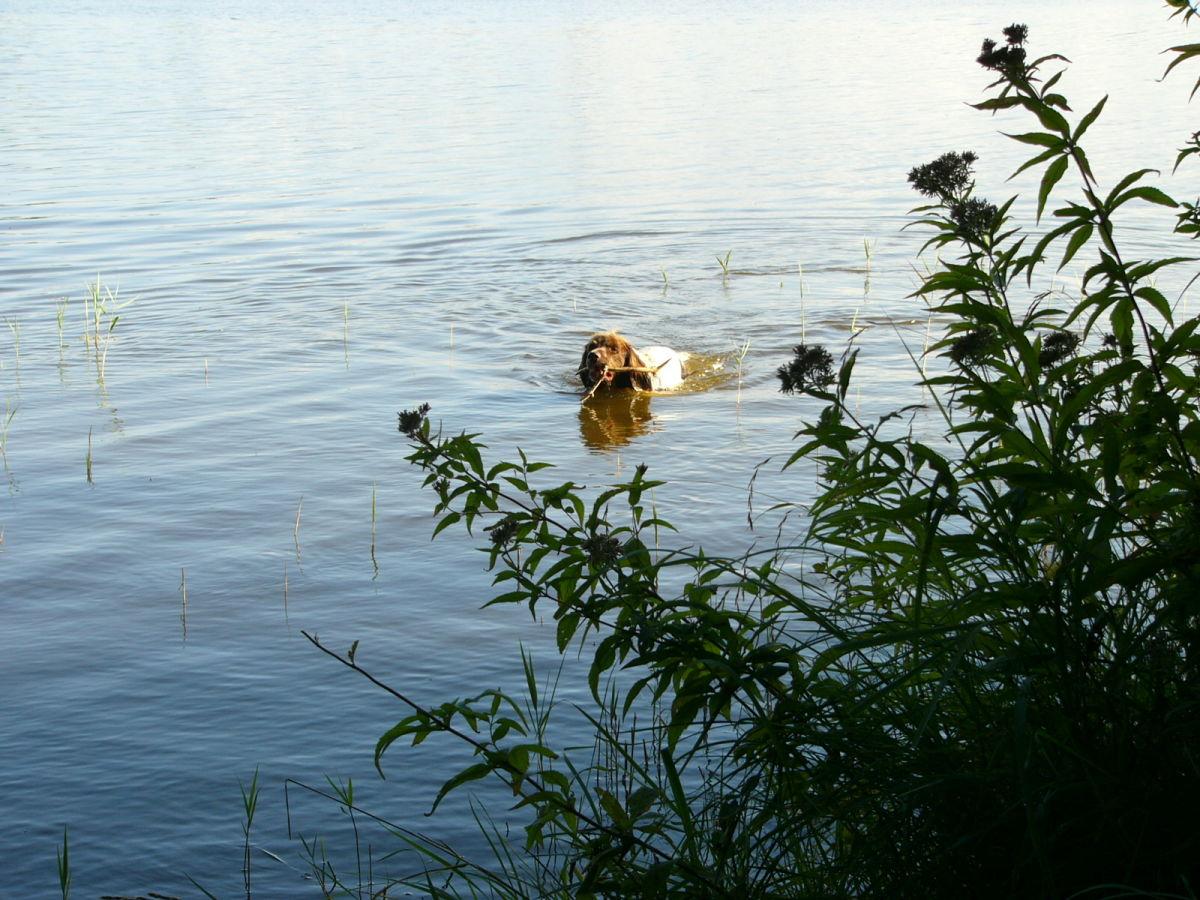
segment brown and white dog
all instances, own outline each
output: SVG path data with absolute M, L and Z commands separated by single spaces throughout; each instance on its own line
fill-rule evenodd
M 600 381 L 610 388 L 629 388 L 642 391 L 664 391 L 680 387 L 686 374 L 684 367 L 690 355 L 661 345 L 637 349 L 626 339 L 614 331 L 594 334 L 585 345 L 578 373 L 587 390 L 595 388 Z M 634 367 L 654 370 L 650 372 L 613 371 L 614 369 Z

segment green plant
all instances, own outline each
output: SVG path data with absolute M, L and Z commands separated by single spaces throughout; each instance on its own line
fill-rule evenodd
M 187 620 L 188 598 L 186 575 L 186 568 L 181 566 L 181 579 L 179 587 L 179 592 L 181 596 L 181 610 L 180 615 L 182 635 L 185 642 L 187 638 Z
M 64 340 L 64 329 L 66 312 L 69 302 L 69 298 L 65 297 L 56 301 L 55 307 L 56 321 L 60 354 L 65 347 Z
M 3 459 L 5 467 L 7 468 L 7 454 L 6 452 L 8 435 L 12 421 L 19 407 L 12 406 L 6 397 L 4 414 L 0 421 L 0 459 Z
M 15 363 L 19 371 L 20 359 L 20 323 L 5 316 L 4 320 L 13 337 L 14 355 Z
M 786 465 L 815 460 L 820 478 L 804 538 L 721 558 L 688 546 L 660 549 L 648 534 L 671 530 L 643 501 L 656 484 L 641 465 L 630 480 L 591 494 L 570 480 L 543 484 L 545 464 L 518 457 L 488 465 L 477 435 L 435 431 L 425 406 L 400 414 L 399 426 L 434 498 L 435 536 L 452 526 L 484 527 L 499 604 L 520 604 L 554 622 L 559 650 L 586 658 L 597 752 L 586 758 L 556 745 L 532 681 L 521 698 L 496 689 L 429 707 L 384 684 L 348 655 L 317 645 L 406 704 L 411 712 L 380 736 L 375 765 L 398 743 L 451 738 L 471 759 L 446 780 L 434 801 L 485 777 L 507 785 L 524 828 L 523 869 L 495 845 L 496 866 L 465 864 L 428 840 L 408 839 L 439 875 L 406 882 L 436 895 L 762 897 L 1193 896 L 1200 881 L 1200 608 L 1200 339 L 1197 318 L 1179 322 L 1155 281 L 1189 259 L 1129 259 L 1117 237 L 1122 210 L 1135 201 L 1181 210 L 1178 231 L 1200 233 L 1200 216 L 1133 172 L 1106 190 L 1097 182 L 1082 142 L 1105 100 L 1072 123 L 1067 99 L 1054 90 L 1062 74 L 1041 75 L 1058 57 L 1027 58 L 1025 26 L 1012 25 L 1003 44 L 987 41 L 978 61 L 995 76 L 983 111 L 1023 111 L 1036 124 L 1013 138 L 1037 151 L 1018 171 L 1040 170 L 1034 213 L 1058 223 L 1041 235 L 1028 235 L 1012 216 L 1017 197 L 997 205 L 974 194 L 974 153 L 949 153 L 911 171 L 910 182 L 929 201 L 917 210 L 944 262 L 924 276 L 916 293 L 949 328 L 928 350 L 936 362 L 920 379 L 932 399 L 931 413 L 910 407 L 864 422 L 848 400 L 857 350 L 840 356 L 803 340 L 780 373 L 783 387 L 820 404 Z M 1035 284 L 1052 252 L 1057 268 L 1084 264 L 1081 297 L 1059 310 Z M 1079 181 L 1077 197 L 1055 199 L 1069 172 Z
M 68 830 L 64 828 L 61 846 L 56 853 L 57 870 L 62 900 L 69 900 L 72 878 L 69 851 L 69 841 Z
M 379 573 L 379 567 L 376 556 L 377 502 L 377 484 L 373 481 L 371 496 L 371 529 L 370 556 L 374 572 L 373 578 L 377 578 Z
M 302 494 L 299 499 L 294 524 L 293 533 L 294 545 L 296 553 L 297 562 L 299 563 L 301 559 L 301 547 L 299 537 L 301 521 L 303 498 Z
M 252 864 L 250 835 L 258 805 L 260 790 L 258 783 L 259 770 L 256 768 L 249 787 L 239 784 L 243 803 L 243 878 L 245 893 L 247 900 L 251 900 L 252 895 L 251 878 Z
M 716 258 L 721 268 L 722 276 L 725 277 L 730 273 L 730 269 L 729 265 L 732 254 L 732 248 L 725 254 L 724 258 L 718 255 Z
M 103 384 L 106 368 L 107 354 L 120 317 L 118 311 L 135 302 L 133 298 L 123 301 L 119 300 L 118 292 L 102 284 L 98 274 L 96 281 L 88 284 L 88 294 L 84 300 L 85 330 L 85 346 L 91 345 L 97 370 L 97 378 Z
M 737 403 L 740 404 L 744 361 L 750 347 L 750 341 L 746 340 L 734 355 L 734 359 L 736 363 L 738 386 Z
M 349 367 L 348 350 L 348 335 L 350 316 L 348 301 L 344 301 L 343 308 L 343 341 L 344 361 L 347 368 Z
M 863 237 L 863 245 L 865 261 L 864 284 L 864 301 L 870 295 L 871 289 L 871 285 L 872 265 L 876 241 Z

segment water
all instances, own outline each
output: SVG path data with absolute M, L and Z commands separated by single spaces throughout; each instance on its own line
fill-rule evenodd
M 69 826 L 77 896 L 154 891 L 194 896 L 185 872 L 222 897 L 240 891 L 240 789 L 258 767 L 264 790 L 254 841 L 287 862 L 255 853 L 255 880 L 260 896 L 312 896 L 284 816 L 283 781 L 352 777 L 369 806 L 398 821 L 474 845 L 462 802 L 424 820 L 450 747 L 390 756 L 386 783 L 372 774 L 373 741 L 403 710 L 315 650 L 299 633 L 309 629 L 340 650 L 360 639 L 359 661 L 425 702 L 519 682 L 521 641 L 548 667 L 553 634 L 519 610 L 480 610 L 489 581 L 471 541 L 451 532 L 430 545 L 430 505 L 395 427 L 395 412 L 427 400 L 447 429 L 481 431 L 498 456 L 520 446 L 578 482 L 603 486 L 644 462 L 669 483 L 654 499 L 690 542 L 733 551 L 760 537 L 746 527 L 747 482 L 763 459 L 756 504 L 807 496 L 812 466 L 777 471 L 810 404 L 778 394 L 774 371 L 801 336 L 839 348 L 862 325 L 859 402 L 866 415 L 915 398 L 904 340 L 919 350 L 927 330 L 911 267 L 921 237 L 898 231 L 910 206 L 906 170 L 949 149 L 976 149 L 984 194 L 1002 197 L 1021 153 L 994 133 L 1017 126 L 967 109 L 986 81 L 972 61 L 980 40 L 1016 19 L 1030 22 L 1037 51 L 1060 51 L 1078 61 L 1063 85 L 1081 106 L 1114 94 L 1089 143 L 1103 176 L 1145 164 L 1170 170 L 1174 148 L 1191 131 L 1186 74 L 1161 85 L 1162 49 L 1182 39 L 1152 2 L 902 2 L 875 6 L 868 17 L 832 0 L 799 4 L 460 4 L 452 14 L 416 4 L 29 3 L 0 6 L 0 312 L 0 410 L 13 410 L 0 498 L 0 845 L 6 898 L 54 894 L 54 848 Z M 729 360 L 708 391 L 581 409 L 571 376 L 588 333 L 613 326 L 636 338 Z M 85 285 L 98 276 L 125 301 L 100 383 L 83 343 Z M 333 804 L 291 798 L 298 830 L 346 837 Z M 1149 217 L 1137 215 L 1130 236 L 1156 251 Z M 61 347 L 54 304 L 68 297 Z M 731 356 L 748 344 L 740 374 Z M 372 490 L 378 511 L 372 559 Z

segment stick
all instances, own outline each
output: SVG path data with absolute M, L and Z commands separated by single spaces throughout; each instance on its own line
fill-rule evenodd
M 600 378 L 595 382 L 587 393 L 582 397 L 580 403 L 584 402 L 592 396 L 603 382 L 603 378 Z
M 657 374 L 660 369 L 665 365 L 667 361 L 664 362 L 654 367 L 622 366 L 620 367 L 606 367 L 606 370 L 618 373 L 623 372 L 630 372 L 652 374 Z
M 656 367 L 625 366 L 615 367 L 606 366 L 604 371 L 618 373 L 626 372 L 641 373 L 655 375 L 669 360 L 665 360 Z M 590 398 L 604 381 L 603 376 L 595 382 L 591 388 L 581 399 L 581 403 Z M 581 368 L 576 374 L 581 374 L 585 370 Z

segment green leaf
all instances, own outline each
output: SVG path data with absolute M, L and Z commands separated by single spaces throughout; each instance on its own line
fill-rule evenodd
M 1040 154 L 1031 158 L 1024 163 L 1010 175 L 1008 180 L 1011 180 L 1021 173 L 1059 155 L 1061 151 L 1057 148 L 1047 150 Z
M 684 840 L 680 850 L 682 856 L 689 858 L 693 853 L 698 835 L 691 813 L 691 808 L 684 790 L 674 758 L 667 748 L 663 747 L 659 752 L 667 777 L 673 803 L 672 810 L 679 818 L 683 830 Z
M 596 787 L 595 790 L 602 807 L 617 828 L 621 830 L 628 830 L 631 824 L 627 814 L 618 801 L 610 792 L 600 787 Z
M 847 393 L 849 384 L 856 359 L 859 351 L 856 349 L 850 353 L 842 364 L 839 370 L 838 381 L 838 396 L 840 400 L 844 401 Z
M 1151 172 L 1157 172 L 1157 170 L 1148 168 L 1144 168 L 1135 171 L 1126 175 L 1112 190 L 1103 205 L 1111 210 L 1114 198 L 1118 196 L 1121 192 Z
M 1029 133 L 1016 134 L 1004 133 L 1006 137 L 1022 143 L 1053 148 L 1061 152 L 1067 143 L 1063 138 L 1050 133 L 1038 132 L 1027 132 Z
M 383 754 L 396 740 L 414 732 L 413 723 L 410 718 L 406 718 L 390 728 L 378 739 L 375 749 L 374 758 L 375 766 L 382 778 L 386 778 L 381 766 L 381 759 Z
M 611 668 L 615 662 L 618 636 L 610 635 L 603 640 L 596 649 L 588 675 L 588 683 L 594 698 L 600 702 L 599 683 L 600 676 Z
M 1159 205 L 1174 208 L 1180 206 L 1175 200 L 1159 189 L 1149 186 L 1141 186 L 1125 192 L 1111 202 L 1110 210 L 1114 210 L 1131 199 L 1141 199 Z
M 1037 213 L 1037 219 L 1040 220 L 1047 201 L 1053 188 L 1063 176 L 1067 169 L 1069 161 L 1068 156 L 1060 156 L 1049 165 L 1043 176 L 1039 190 Z
M 1001 98 L 989 99 L 976 104 L 968 104 L 973 108 L 984 111 L 995 111 L 1012 108 L 1022 104 L 1021 98 L 1017 97 L 1003 97 Z
M 1105 95 L 1081 120 L 1077 126 L 1072 136 L 1072 142 L 1077 142 L 1098 117 L 1103 109 L 1109 96 Z
M 1185 61 L 1194 57 L 1200 54 L 1200 44 L 1188 44 L 1169 48 L 1168 52 L 1177 54 L 1176 58 L 1169 64 L 1164 73 L 1163 78 L 1170 74 L 1173 69 Z
M 558 649 L 560 653 L 564 652 L 566 648 L 569 644 L 578 626 L 580 618 L 579 613 L 566 613 L 559 620 L 556 631 L 556 637 Z
M 458 512 L 454 511 L 446 515 L 436 526 L 431 536 L 431 541 L 443 530 L 459 521 L 463 516 Z
M 1156 287 L 1146 285 L 1134 291 L 1134 295 L 1139 298 L 1148 302 L 1167 324 L 1172 324 L 1172 315 L 1169 301 Z
M 1067 243 L 1067 247 L 1061 262 L 1058 267 L 1058 271 L 1061 271 L 1092 236 L 1095 227 L 1089 222 L 1085 222 L 1078 226 Z
M 1131 298 L 1125 297 L 1117 301 L 1113 307 L 1110 320 L 1113 328 L 1113 332 L 1118 341 L 1119 346 L 1124 347 L 1132 345 L 1133 333 L 1133 302 Z
M 1069 135 L 1069 125 L 1067 121 L 1062 115 L 1047 104 L 1024 104 L 1030 107 L 1044 127 L 1059 133 L 1065 138 Z
M 494 771 L 494 766 L 489 763 L 477 763 L 466 768 L 458 773 L 442 785 L 427 816 L 432 815 L 446 796 L 455 789 L 466 783 L 483 778 Z

